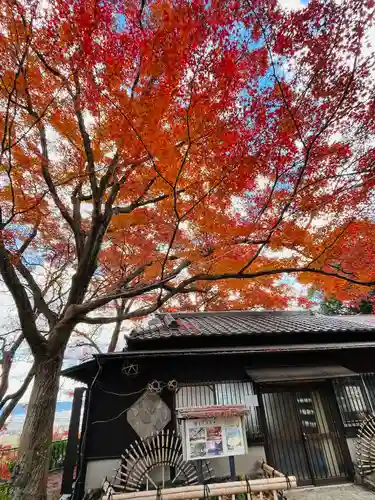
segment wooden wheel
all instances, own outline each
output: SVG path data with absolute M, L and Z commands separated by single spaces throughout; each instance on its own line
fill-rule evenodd
M 155 489 L 180 485 L 188 485 L 199 484 L 212 479 L 212 469 L 209 461 L 202 461 L 199 472 L 193 462 L 184 460 L 183 456 L 181 436 L 174 431 L 166 430 L 147 438 L 134 441 L 121 457 L 121 463 L 114 479 L 113 488 L 128 491 L 135 491 Z
M 375 471 L 375 415 L 368 415 L 362 423 L 357 436 L 357 464 L 361 475 L 367 475 Z

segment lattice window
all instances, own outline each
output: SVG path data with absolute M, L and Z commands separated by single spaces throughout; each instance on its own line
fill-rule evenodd
M 219 404 L 246 404 L 246 396 L 255 395 L 253 383 L 249 381 L 230 381 L 230 382 L 189 385 L 183 386 L 178 389 L 176 396 L 176 407 L 178 408 Z M 249 413 L 245 418 L 246 431 L 249 442 L 262 439 L 262 435 L 259 422 L 259 407 L 252 407 Z
M 359 426 L 366 416 L 375 411 L 375 374 L 365 374 L 354 377 L 348 377 L 334 380 L 333 384 L 339 408 L 343 421 L 345 427 L 347 428 Z

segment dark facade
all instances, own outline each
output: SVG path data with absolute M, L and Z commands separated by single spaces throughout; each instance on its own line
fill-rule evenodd
M 125 450 L 139 437 L 127 420 L 127 411 L 145 392 L 152 381 L 163 388 L 160 396 L 170 410 L 172 418 L 164 429 L 179 430 L 175 411 L 177 407 L 198 406 L 213 404 L 242 404 L 249 394 L 257 394 L 259 406 L 253 407 L 246 418 L 246 432 L 249 448 L 249 454 L 235 460 L 236 473 L 251 473 L 257 460 L 262 458 L 278 469 L 297 476 L 299 484 L 315 484 L 353 479 L 353 438 L 362 420 L 375 406 L 374 356 L 375 352 L 375 326 L 356 321 L 311 315 L 307 313 L 248 312 L 188 313 L 160 315 L 150 328 L 131 332 L 126 351 L 96 356 L 93 360 L 65 371 L 65 375 L 87 384 L 79 453 L 76 498 L 80 498 L 84 489 L 98 486 L 106 476 L 110 476 Z M 218 459 L 216 476 L 228 476 L 231 472 L 227 460 Z M 71 463 L 78 458 L 72 454 L 67 470 L 72 471 Z M 65 477 L 65 485 L 69 490 L 69 478 Z

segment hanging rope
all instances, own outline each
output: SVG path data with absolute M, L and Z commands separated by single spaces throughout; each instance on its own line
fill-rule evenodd
M 263 472 L 264 477 L 267 478 L 268 476 L 266 470 L 264 468 L 264 464 L 266 464 L 265 460 L 263 460 L 261 465 L 261 469 Z
M 245 477 L 247 492 L 246 490 L 247 495 L 250 495 L 250 500 L 252 500 L 253 496 L 252 497 L 252 492 L 251 487 L 248 476 L 246 474 Z
M 203 498 L 206 499 L 210 498 L 210 489 L 208 485 L 209 484 L 204 484 L 204 492 L 203 490 L 204 495 Z
M 291 489 L 291 482 L 289 478 L 288 474 L 283 475 L 285 476 L 285 478 L 287 485 L 287 489 Z
M 156 498 L 158 500 L 162 500 L 162 488 L 160 484 L 157 485 Z

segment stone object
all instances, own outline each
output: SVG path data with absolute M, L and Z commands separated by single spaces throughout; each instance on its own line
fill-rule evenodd
M 154 393 L 145 392 L 134 404 L 127 412 L 127 421 L 138 435 L 142 438 L 150 437 L 154 433 L 160 432 L 171 420 L 171 412 L 169 408 L 159 395 Z

